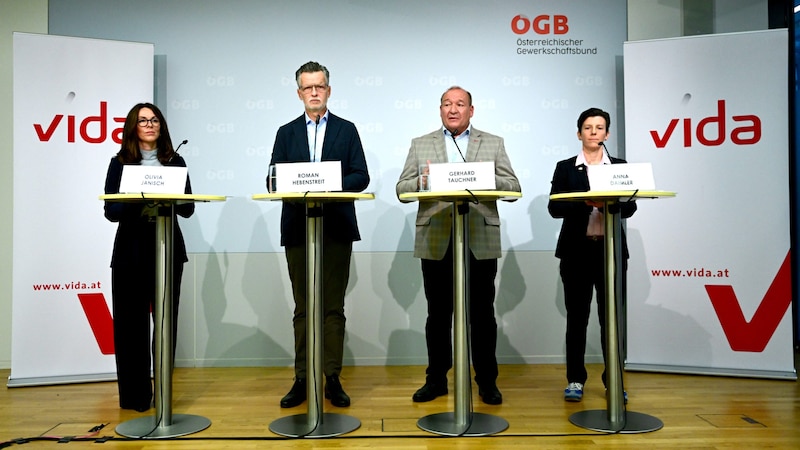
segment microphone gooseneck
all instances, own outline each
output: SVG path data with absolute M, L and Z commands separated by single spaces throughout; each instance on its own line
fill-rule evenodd
M 178 146 L 174 151 L 177 153 L 181 146 L 188 143 L 188 140 L 186 139 L 184 139 Z
M 317 114 L 315 117 L 315 127 L 314 142 L 313 157 L 312 162 L 316 162 L 317 139 L 319 123 L 320 123 L 320 116 Z
M 451 132 L 451 137 L 457 149 L 459 154 L 461 157 L 463 162 L 467 162 L 460 148 L 457 143 L 455 136 L 458 135 L 458 131 L 459 130 L 455 129 L 449 132 Z
M 609 161 L 611 160 L 611 156 L 607 148 L 604 143 L 604 141 L 600 141 L 599 145 L 602 146 L 605 151 L 605 152 L 609 159 Z

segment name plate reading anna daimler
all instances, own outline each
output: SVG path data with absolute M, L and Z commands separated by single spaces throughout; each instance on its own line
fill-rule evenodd
M 493 160 L 485 162 L 443 163 L 430 164 L 429 182 L 432 191 L 483 190 L 492 190 L 496 189 L 495 177 L 495 169 Z
M 275 164 L 276 192 L 333 192 L 342 190 L 341 161 L 326 161 L 324 162 L 303 162 Z
M 624 163 L 620 164 L 588 165 L 587 172 L 590 187 L 590 191 L 608 191 L 631 190 L 654 190 L 655 186 L 651 163 Z

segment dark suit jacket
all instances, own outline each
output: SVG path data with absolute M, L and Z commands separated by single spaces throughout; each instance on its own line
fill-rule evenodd
M 575 201 L 556 201 L 550 200 L 548 204 L 548 211 L 553 218 L 563 218 L 562 225 L 556 248 L 555 256 L 559 258 L 583 257 L 584 242 L 590 214 L 593 208 L 583 202 Z M 551 194 L 589 191 L 588 175 L 585 166 L 574 166 L 578 156 L 575 156 L 557 163 L 551 184 Z M 619 204 L 621 218 L 628 218 L 637 210 L 636 202 L 625 202 Z M 624 258 L 629 258 L 625 234 L 623 230 L 621 238 L 621 246 Z M 611 157 L 612 164 L 627 162 L 622 159 Z
M 342 172 L 342 190 L 348 192 L 361 192 L 368 186 L 370 179 L 363 149 L 357 129 L 353 123 L 329 113 L 321 156 L 321 161 L 340 161 Z M 293 162 L 310 162 L 307 134 L 304 114 L 296 119 L 280 127 L 277 133 L 270 164 Z M 357 224 L 354 202 L 336 202 L 323 205 L 323 231 L 325 239 L 335 239 L 341 241 L 356 241 L 361 239 Z M 281 246 L 305 244 L 306 230 L 305 204 L 298 202 L 283 202 L 281 222 Z
M 111 265 L 126 264 L 130 267 L 151 267 L 155 263 L 152 256 L 155 246 L 155 230 L 154 223 L 148 222 L 148 218 L 141 215 L 145 203 L 133 202 L 117 202 L 105 201 L 104 206 L 105 217 L 110 221 L 119 223 L 115 239 Z M 115 194 L 119 192 L 120 181 L 124 165 L 114 156 L 111 160 L 108 168 L 104 193 L 109 194 Z M 188 261 L 184 240 L 177 219 L 174 223 L 173 248 L 173 259 L 176 264 Z M 190 217 L 196 208 L 193 202 L 175 206 L 175 213 L 183 217 Z M 182 157 L 176 154 L 166 165 L 185 167 L 186 163 Z M 193 193 L 188 175 L 184 193 L 189 194 Z

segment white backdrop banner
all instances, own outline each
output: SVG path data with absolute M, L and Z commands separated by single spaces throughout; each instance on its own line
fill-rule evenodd
M 402 204 L 396 200 L 395 186 L 413 138 L 440 128 L 439 101 L 444 89 L 457 84 L 472 92 L 475 109 L 472 123 L 476 128 L 502 136 L 525 196 L 515 203 L 498 205 L 503 222 L 502 248 L 520 251 L 553 251 L 560 223 L 547 215 L 546 204 L 555 163 L 578 152 L 574 120 L 589 106 L 602 107 L 621 121 L 617 93 L 620 88 L 622 44 L 626 37 L 626 0 L 534 2 L 527 0 L 508 0 L 494 4 L 481 0 L 412 0 L 385 2 L 337 0 L 314 3 L 312 15 L 306 3 L 238 0 L 235 8 L 219 0 L 109 2 L 101 0 L 54 0 L 49 3 L 51 32 L 130 41 L 143 34 L 170 60 L 165 85 L 157 85 L 157 99 L 162 89 L 168 91 L 159 107 L 166 113 L 174 140 L 189 139 L 180 152 L 186 159 L 195 192 L 225 194 L 232 199 L 208 205 L 181 225 L 190 253 L 246 252 L 280 252 L 280 203 L 249 201 L 254 193 L 266 192 L 266 175 L 277 128 L 303 113 L 296 91 L 295 69 L 312 59 L 330 68 L 331 97 L 328 103 L 330 111 L 357 124 L 372 180 L 366 191 L 375 193 L 377 200 L 356 205 L 362 241 L 353 244 L 356 252 L 412 252 L 416 204 Z M 453 54 L 442 49 L 448 33 L 441 20 L 457 9 L 463 29 L 463 61 L 453 65 Z M 288 37 L 297 35 L 297 22 L 310 29 L 327 29 L 331 40 L 318 47 Z M 617 138 L 607 143 L 612 154 L 619 152 Z M 190 21 L 186 16 L 187 4 L 194 10 Z
M 797 378 L 793 364 L 791 296 L 787 65 L 787 30 L 768 31 L 625 43 L 624 62 L 627 158 L 629 162 L 652 162 L 658 189 L 678 191 L 676 199 L 641 201 L 639 211 L 627 222 L 631 254 L 629 268 L 627 369 L 632 369 L 785 378 Z
M 439 101 L 444 90 L 455 83 L 472 91 L 475 109 L 473 126 L 502 137 L 525 196 L 517 202 L 501 204 L 503 265 L 499 270 L 497 308 L 503 327 L 497 356 L 505 362 L 563 360 L 563 307 L 557 273 L 519 267 L 533 257 L 557 266 L 553 252 L 561 222 L 549 216 L 546 206 L 555 163 L 580 151 L 575 122 L 580 112 L 591 106 L 603 107 L 622 123 L 622 47 L 626 36 L 627 0 L 487 1 L 483 0 L 326 1 L 313 3 L 313 14 L 304 2 L 190 0 L 115 2 L 100 0 L 49 0 L 49 33 L 129 41 L 145 38 L 156 46 L 156 103 L 167 115 L 174 140 L 189 140 L 179 151 L 187 162 L 194 192 L 227 195 L 229 201 L 208 203 L 181 224 L 195 272 L 187 265 L 182 292 L 176 356 L 179 365 L 292 365 L 291 293 L 280 241 L 280 202 L 254 202 L 251 195 L 266 191 L 265 179 L 277 128 L 303 113 L 296 91 L 295 69 L 311 59 L 330 68 L 330 111 L 356 123 L 363 144 L 376 200 L 356 204 L 361 241 L 354 243 L 354 259 L 347 304 L 354 316 L 377 319 L 349 321 L 346 360 L 372 364 L 425 363 L 425 305 L 418 265 L 412 258 L 417 205 L 398 202 L 394 189 L 413 138 L 440 128 Z M 327 30 L 325 42 L 315 46 L 296 38 L 298 22 L 308 29 Z M 459 51 L 444 49 L 455 31 L 441 21 L 458 10 Z M 621 133 L 607 142 L 612 155 L 622 151 Z M 587 353 L 599 357 L 599 340 L 594 339 Z M 600 334 L 594 320 L 589 332 Z M 167 70 L 162 71 L 162 58 L 169 61 Z M 385 267 L 376 261 L 394 261 Z
M 97 198 L 102 193 L 109 159 L 119 147 L 125 116 L 134 103 L 153 100 L 154 46 L 149 44 L 18 33 L 13 36 L 14 126 L 14 153 L 12 357 L 9 386 L 95 379 L 116 378 L 111 310 L 110 257 L 116 226 L 103 218 L 103 203 Z

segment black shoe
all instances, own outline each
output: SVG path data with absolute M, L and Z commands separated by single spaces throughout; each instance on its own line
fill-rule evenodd
M 502 404 L 502 395 L 498 388 L 494 384 L 490 386 L 479 387 L 479 395 L 484 403 L 491 405 L 497 405 Z
M 415 402 L 429 402 L 440 396 L 446 395 L 448 392 L 447 384 L 442 384 L 430 382 L 426 382 L 424 386 L 419 389 L 413 394 L 412 399 Z
M 154 406 L 153 401 L 152 394 L 149 400 L 139 399 L 138 401 L 127 399 L 124 402 L 120 400 L 120 408 L 134 410 L 138 412 L 146 412 Z
M 291 408 L 299 405 L 306 401 L 307 395 L 307 388 L 306 379 L 298 378 L 295 381 L 291 389 L 280 401 L 281 408 Z
M 149 404 L 126 404 L 120 405 L 121 409 L 127 409 L 134 410 L 138 412 L 145 412 L 149 410 L 152 406 L 151 403 L 147 403 Z
M 330 400 L 333 405 L 339 407 L 346 407 L 350 406 L 350 397 L 345 392 L 339 380 L 338 376 L 326 376 L 325 394 L 325 398 Z

